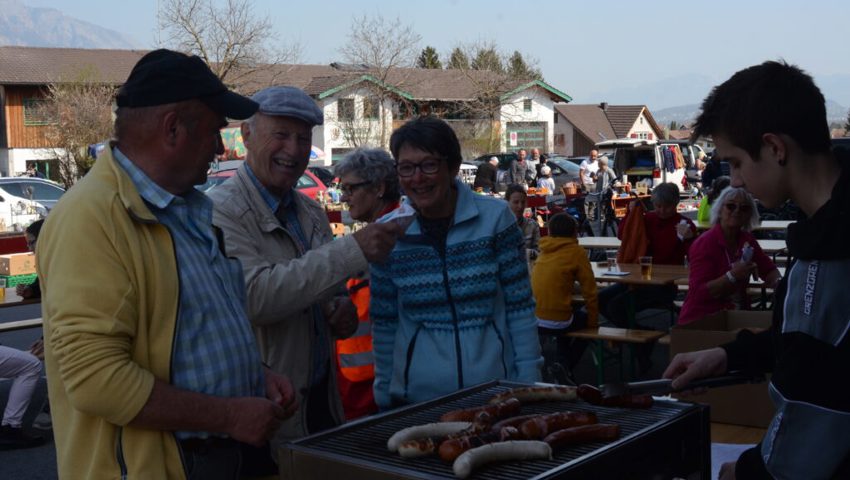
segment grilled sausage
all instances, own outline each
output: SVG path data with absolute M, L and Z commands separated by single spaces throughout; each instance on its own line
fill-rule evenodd
M 491 398 L 489 403 L 493 404 L 501 402 L 509 398 L 516 398 L 523 403 L 527 403 L 553 401 L 575 401 L 577 397 L 576 391 L 576 387 L 569 386 L 553 385 L 555 386 L 537 387 L 527 387 L 517 388 L 500 393 Z
M 604 398 L 599 390 L 595 386 L 584 384 L 578 387 L 578 396 L 589 403 L 596 405 L 612 407 L 639 408 L 650 408 L 653 404 L 653 400 L 651 395 L 625 395 L 614 397 Z
M 556 431 L 546 436 L 543 441 L 551 446 L 553 450 L 576 444 L 616 440 L 620 435 L 619 425 L 613 424 L 595 424 L 593 425 L 586 425 L 567 428 Z
M 451 411 L 442 415 L 440 419 L 443 422 L 447 422 L 464 421 L 471 422 L 476 420 L 476 415 L 483 412 L 490 416 L 491 420 L 496 420 L 516 415 L 520 412 L 521 406 L 521 402 L 515 398 L 510 398 L 503 402 L 472 408 Z
M 468 428 L 472 425 L 470 422 L 439 422 L 405 428 L 397 432 L 388 439 L 387 446 L 389 451 L 393 452 L 397 451 L 400 445 L 405 441 L 433 436 L 447 435 L 451 433 L 455 433 Z
M 528 414 L 509 418 L 502 420 L 492 425 L 491 430 L 494 431 L 499 431 L 505 427 L 514 427 L 518 429 L 522 423 L 533 418 L 542 416 L 542 414 Z
M 434 436 L 404 441 L 398 447 L 398 452 L 402 457 L 409 458 L 413 458 L 425 456 L 437 453 L 439 447 L 444 441 L 469 435 L 479 434 L 490 428 L 488 424 L 483 424 L 473 423 L 470 427 L 460 431 L 446 435 Z
M 489 444 L 469 450 L 458 457 L 453 463 L 453 472 L 459 478 L 467 478 L 472 472 L 476 468 L 489 463 L 500 461 L 536 459 L 551 459 L 552 453 L 551 447 L 546 442 L 536 441 L 508 441 Z
M 470 435 L 444 441 L 439 447 L 439 452 L 440 458 L 447 462 L 452 462 L 463 453 L 474 448 L 491 443 L 519 439 L 520 434 L 515 427 L 506 427 L 497 432 L 493 431 L 483 433 L 476 435 Z
M 588 412 L 571 412 L 567 411 L 548 415 L 544 415 L 533 418 L 522 423 L 519 429 L 524 439 L 534 440 L 537 439 L 542 439 L 552 432 L 566 428 L 571 427 L 594 424 L 598 422 L 596 414 Z

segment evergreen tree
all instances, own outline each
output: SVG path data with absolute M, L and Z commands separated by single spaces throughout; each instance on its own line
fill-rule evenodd
M 670 130 L 677 130 L 680 128 L 675 120 L 672 120 L 669 127 Z
M 504 73 L 504 68 L 498 52 L 494 48 L 490 47 L 491 48 L 482 48 L 476 51 L 476 55 L 471 64 L 471 68 L 475 70 L 488 70 L 499 73 Z
M 469 60 L 466 54 L 457 46 L 451 53 L 449 62 L 447 66 L 448 69 L 469 69 Z
M 426 69 L 442 69 L 442 65 L 435 47 L 427 46 L 420 54 L 417 60 L 416 65 L 417 68 Z
M 538 80 L 543 79 L 541 73 L 537 70 L 529 66 L 519 51 L 514 51 L 514 52 L 508 61 L 508 74 L 515 79 L 536 79 Z

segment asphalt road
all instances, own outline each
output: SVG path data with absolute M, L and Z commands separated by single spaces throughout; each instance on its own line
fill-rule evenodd
M 21 450 L 0 451 L 0 479 L 19 480 L 53 480 L 58 478 L 56 464 L 55 447 L 52 438 L 44 445 L 36 448 Z M 19 349 L 26 349 L 41 336 L 41 330 L 37 328 L 0 333 L 0 344 Z M 41 317 L 40 303 L 7 308 L 0 308 L 0 323 L 11 321 Z M 4 408 L 7 400 L 10 381 L 6 380 L 0 380 L 0 408 Z M 44 388 L 42 384 L 38 388 Z

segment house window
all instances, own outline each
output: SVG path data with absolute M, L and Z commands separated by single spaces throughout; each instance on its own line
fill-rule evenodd
M 23 98 L 24 126 L 39 126 L 57 123 L 56 118 L 57 116 L 55 110 L 50 107 L 50 104 L 47 100 L 38 98 Z
M 557 124 L 558 123 L 558 119 L 559 115 L 556 111 L 554 114 L 554 118 L 553 123 Z
M 648 139 L 648 133 L 644 132 L 640 132 L 642 133 L 638 133 L 638 138 L 641 139 Z
M 354 121 L 354 99 L 350 98 L 346 98 L 344 99 L 337 99 L 337 116 L 339 121 Z
M 557 146 L 565 146 L 565 134 L 555 134 L 554 137 L 554 144 Z
M 532 110 L 532 100 L 530 99 L 527 99 L 523 100 L 523 108 L 524 112 L 531 112 Z
M 368 98 L 363 98 L 363 110 L 365 119 L 379 119 L 379 104 L 374 99 Z

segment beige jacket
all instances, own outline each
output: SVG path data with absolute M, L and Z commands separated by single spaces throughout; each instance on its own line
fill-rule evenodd
M 305 404 L 312 366 L 314 321 L 311 304 L 329 301 L 336 293 L 344 293 L 344 283 L 350 277 L 368 271 L 368 264 L 354 238 L 350 236 L 334 240 L 326 214 L 319 204 L 297 192 L 295 198 L 301 227 L 311 247 L 308 252 L 302 252 L 294 238 L 281 224 L 261 196 L 243 165 L 234 176 L 209 193 L 214 205 L 213 223 L 224 231 L 227 255 L 240 259 L 246 279 L 248 316 L 253 325 L 263 360 L 274 370 L 289 377 L 296 391 L 300 407 L 293 417 L 284 422 L 273 443 L 274 448 L 281 442 L 305 436 L 307 432 Z M 336 382 L 336 367 L 330 364 L 328 389 L 336 423 L 345 421 Z M 328 349 L 333 359 L 333 343 L 329 338 Z

